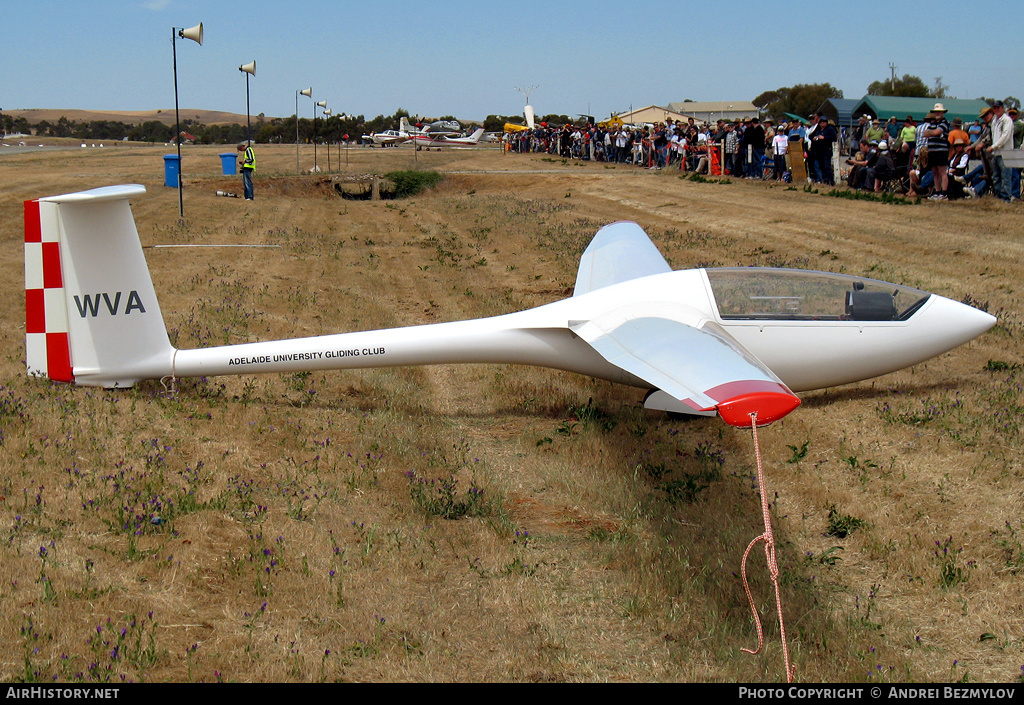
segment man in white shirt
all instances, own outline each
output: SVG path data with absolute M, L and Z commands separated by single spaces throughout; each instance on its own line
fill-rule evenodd
M 783 180 L 783 176 L 786 171 L 786 156 L 788 152 L 789 142 L 789 137 L 784 129 L 780 129 L 772 139 L 772 148 L 774 159 L 774 178 L 777 180 Z
M 1006 113 L 1002 101 L 996 101 L 992 107 L 992 117 L 990 125 L 992 137 L 992 144 L 986 148 L 991 157 L 993 176 L 993 194 L 1005 201 L 1010 202 L 1011 169 L 1005 165 L 1002 152 L 1013 148 L 1013 123 L 1010 117 Z

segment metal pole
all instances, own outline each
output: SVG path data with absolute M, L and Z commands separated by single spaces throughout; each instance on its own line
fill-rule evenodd
M 249 75 L 246 71 L 246 91 L 247 113 L 247 142 L 250 147 L 252 142 L 251 137 L 251 123 L 250 112 L 249 89 Z
M 317 160 L 317 140 L 316 117 L 316 110 L 318 106 L 327 109 L 326 101 L 321 101 L 318 103 L 314 101 L 313 108 L 313 132 L 314 154 L 314 172 L 318 173 L 319 172 Z
M 300 174 L 299 155 L 299 135 L 298 112 L 298 98 L 299 90 L 297 89 L 295 93 L 295 108 L 296 130 L 296 138 L 295 142 L 296 146 L 296 172 L 298 176 Z
M 175 101 L 176 126 L 175 139 L 177 150 L 177 160 L 178 174 L 177 172 L 179 203 L 179 216 L 183 218 L 183 204 L 181 162 L 180 137 L 180 124 L 177 73 L 176 66 L 176 48 L 175 29 L 177 28 L 172 27 L 172 47 Z

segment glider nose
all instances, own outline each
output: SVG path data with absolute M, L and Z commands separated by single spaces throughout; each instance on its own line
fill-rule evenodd
M 963 344 L 979 336 L 994 326 L 997 321 L 995 317 L 988 313 L 972 306 L 939 296 L 934 295 L 935 301 L 926 312 L 928 322 L 942 333 L 943 341 L 950 349 Z

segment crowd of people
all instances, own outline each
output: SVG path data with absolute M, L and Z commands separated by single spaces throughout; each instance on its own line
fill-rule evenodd
M 505 135 L 506 149 L 515 152 L 538 152 L 587 161 L 626 163 L 653 169 L 677 168 L 683 171 L 759 179 L 769 177 L 787 180 L 789 172 L 785 159 L 791 141 L 809 139 L 814 152 L 831 154 L 831 145 L 840 138 L 834 127 L 816 134 L 799 122 L 775 124 L 770 118 L 762 123 L 758 118 L 698 124 L 692 117 L 685 122 L 669 119 L 658 124 L 638 126 L 619 124 L 551 127 L 542 125 L 534 129 Z M 828 175 L 831 180 L 831 163 L 829 159 Z
M 833 186 L 844 177 L 851 188 L 879 191 L 890 190 L 941 200 L 980 196 L 989 191 L 1006 201 L 1020 197 L 1020 170 L 1006 167 L 1003 157 L 1004 150 L 1020 147 L 1024 132 L 1024 121 L 997 101 L 967 127 L 959 118 L 947 123 L 942 103 L 936 103 L 932 112 L 919 123 L 909 116 L 902 122 L 891 116 L 886 122 L 863 115 L 853 127 L 839 129 L 825 114 L 815 114 L 807 121 L 740 120 L 699 123 L 692 118 L 639 126 L 620 124 L 542 126 L 505 135 L 505 149 L 512 152 L 552 154 L 567 159 L 634 165 L 651 169 L 673 168 L 708 175 L 730 175 L 735 178 L 792 180 L 793 152 L 801 153 L 809 181 Z M 849 157 L 836 175 L 833 157 L 836 143 Z
M 947 109 L 938 102 L 920 124 L 908 115 L 901 124 L 891 117 L 883 126 L 880 120 L 862 117 L 851 132 L 848 184 L 852 188 L 880 191 L 892 188 L 903 193 L 942 201 L 981 197 L 988 192 L 1007 202 L 1020 199 L 1020 170 L 1007 166 L 1004 158 L 1007 150 L 1020 148 L 1024 139 L 1024 122 L 1015 108 L 1006 109 L 1000 100 L 982 110 L 977 120 L 966 126 L 961 118 L 946 119 Z

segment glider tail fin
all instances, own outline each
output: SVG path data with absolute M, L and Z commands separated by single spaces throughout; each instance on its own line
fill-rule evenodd
M 128 198 L 145 192 L 143 185 L 108 187 L 25 202 L 26 361 L 28 374 L 86 386 L 125 387 L 145 378 L 158 378 L 172 372 L 174 349 L 170 344 L 129 205 Z

